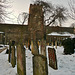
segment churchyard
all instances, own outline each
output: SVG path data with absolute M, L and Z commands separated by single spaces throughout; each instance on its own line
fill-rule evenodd
M 1 54 L 0 52 L 0 74 L 3 75 L 74 75 L 75 73 L 74 68 L 75 70 L 75 63 L 74 65 L 75 59 L 74 61 L 75 57 L 74 51 L 72 55 L 64 55 L 64 48 L 61 43 L 63 39 L 70 38 L 70 34 L 69 36 L 65 35 L 61 36 L 62 35 L 47 35 L 52 32 L 51 28 L 50 27 L 44 26 L 43 20 L 45 19 L 43 17 L 42 6 L 38 5 L 32 5 L 31 3 L 30 8 L 28 21 L 28 25 L 24 26 L 25 25 L 20 25 L 0 24 L 0 31 L 4 33 L 2 34 L 1 35 L 1 42 L 7 47 L 9 48 L 5 49 Z M 57 27 L 53 27 L 52 29 L 54 28 L 54 31 L 60 32 L 67 31 L 71 33 L 74 33 L 74 29 L 72 28 Z M 36 12 L 35 10 L 36 8 Z M 74 46 L 74 43 L 73 44 Z M 6 53 L 8 54 L 5 54 Z

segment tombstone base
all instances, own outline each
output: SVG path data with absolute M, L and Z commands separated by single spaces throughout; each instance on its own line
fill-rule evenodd
M 34 55 L 33 60 L 33 75 L 48 75 L 48 71 L 47 60 L 45 56 L 41 55 Z

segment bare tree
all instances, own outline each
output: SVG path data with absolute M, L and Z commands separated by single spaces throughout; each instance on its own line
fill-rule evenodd
M 44 20 L 45 25 L 46 25 L 50 22 L 49 21 L 51 18 L 53 11 L 54 8 L 53 7 L 51 3 L 40 0 L 35 0 L 34 3 L 35 4 L 37 5 L 38 4 L 43 6 L 43 8 Z
M 61 23 L 66 20 L 67 20 L 66 15 L 66 11 L 67 11 L 65 7 L 61 6 L 55 6 L 55 7 L 51 4 L 53 3 L 47 2 L 45 2 L 41 0 L 35 0 L 34 3 L 34 4 L 38 4 L 43 6 L 44 20 L 45 25 L 50 26 L 58 22 L 56 21 L 58 20 L 60 24 L 58 25 L 61 26 Z
M 59 26 L 63 26 L 61 25 L 63 21 L 67 20 L 66 14 L 67 10 L 65 7 L 61 6 L 56 6 L 56 7 L 52 16 L 51 17 L 53 18 L 49 24 L 50 25 L 52 23 L 56 23 L 58 21 L 59 22 Z
M 70 9 L 69 16 L 70 17 L 75 20 L 75 0 L 69 0 L 68 4 Z
M 6 9 L 8 6 L 7 5 L 8 1 L 6 0 L 0 0 L 0 23 L 3 23 L 5 21 L 5 17 L 7 17 L 7 13 L 8 14 L 6 10 Z
M 18 23 L 24 25 L 24 23 L 28 22 L 28 20 L 29 14 L 25 12 L 23 12 L 19 14 L 17 21 Z

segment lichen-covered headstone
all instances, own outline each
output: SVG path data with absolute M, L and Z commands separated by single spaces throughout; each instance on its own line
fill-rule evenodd
M 48 75 L 48 71 L 47 60 L 45 56 L 41 55 L 35 55 L 33 58 L 33 75 Z
M 24 46 L 21 44 L 17 46 L 17 71 L 18 75 L 26 75 L 26 64 L 25 53 Z
M 57 63 L 56 52 L 54 48 L 48 48 L 48 52 L 49 62 L 49 66 L 53 68 L 53 69 L 57 69 Z

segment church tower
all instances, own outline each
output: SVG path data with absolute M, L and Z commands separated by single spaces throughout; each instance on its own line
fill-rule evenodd
M 29 13 L 28 26 L 28 27 L 30 34 L 36 33 L 36 37 L 40 39 L 43 35 L 44 33 L 43 34 L 44 28 L 44 19 L 43 15 L 42 6 L 40 5 L 33 4 L 35 5 L 30 4 Z

